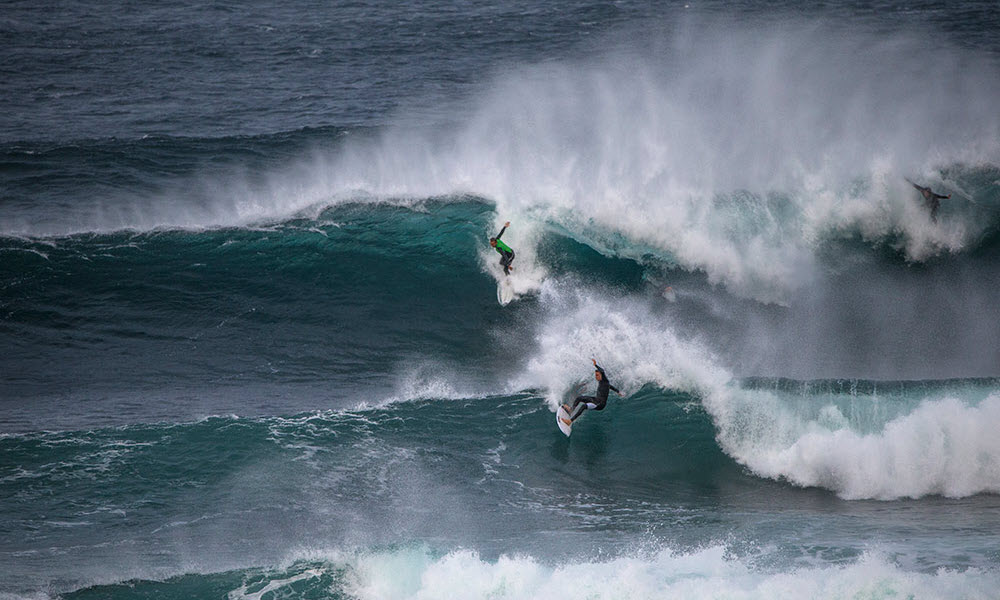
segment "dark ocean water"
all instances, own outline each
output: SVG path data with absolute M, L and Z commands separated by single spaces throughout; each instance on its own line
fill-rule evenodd
M 475 3 L 95 4 L 9 2 L 0 16 L 0 598 L 993 598 L 1000 580 L 1000 212 L 1000 10 L 993 2 L 835 3 L 806 9 L 797 3 Z M 578 421 L 569 440 L 554 427 L 553 409 L 578 389 L 593 390 L 590 358 L 598 359 L 624 395 Z M 512 304 L 498 304 L 499 267 L 485 240 L 509 220 L 503 239 L 515 249 Z M 908 179 L 947 195 L 934 218 Z

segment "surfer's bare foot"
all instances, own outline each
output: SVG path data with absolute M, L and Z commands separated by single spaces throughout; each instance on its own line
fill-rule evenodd
M 570 412 L 570 409 L 568 405 L 566 404 L 562 404 L 561 407 L 562 408 L 568 413 Z
M 560 419 L 564 424 L 572 426 L 572 422 L 570 419 L 564 418 L 560 418 Z

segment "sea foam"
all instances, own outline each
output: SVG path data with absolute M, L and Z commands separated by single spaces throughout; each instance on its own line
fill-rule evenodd
M 938 392 L 919 403 L 912 411 L 892 419 L 872 432 L 863 432 L 833 404 L 825 404 L 816 417 L 804 417 L 770 394 L 740 392 L 731 390 L 707 402 L 716 418 L 719 442 L 727 452 L 758 475 L 787 480 L 797 485 L 825 487 L 848 499 L 892 499 L 933 495 L 964 497 L 980 493 L 1000 493 L 1000 441 L 994 433 L 995 424 L 1000 422 L 1000 393 L 994 392 L 981 402 L 971 404 L 945 392 Z M 878 399 L 868 398 L 873 405 Z
M 977 599 L 991 598 L 997 584 L 997 575 L 971 570 L 961 573 L 943 570 L 933 573 L 904 572 L 877 555 L 867 555 L 857 562 L 846 566 L 804 567 L 784 572 L 759 572 L 741 561 L 727 557 L 725 548 L 715 546 L 686 555 L 664 550 L 645 557 L 625 557 L 550 565 L 528 555 L 503 555 L 491 562 L 473 551 L 457 550 L 437 559 L 420 552 L 362 555 L 353 560 L 347 580 L 348 593 L 357 598 L 387 600 L 454 598 L 526 599 L 530 598 L 571 599 L 579 598 L 608 599 L 702 598 L 753 599 L 896 598 Z

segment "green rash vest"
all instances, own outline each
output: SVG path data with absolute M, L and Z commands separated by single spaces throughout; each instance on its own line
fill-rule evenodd
M 509 252 L 513 252 L 510 247 L 500 240 L 498 238 L 496 241 L 496 249 L 498 253 Z

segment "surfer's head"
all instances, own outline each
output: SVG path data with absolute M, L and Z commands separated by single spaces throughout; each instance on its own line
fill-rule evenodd
M 497 241 L 498 240 L 494 237 L 491 237 L 489 241 L 491 247 L 496 247 Z
M 595 370 L 595 379 L 599 381 L 602 379 L 601 371 L 597 370 Z

